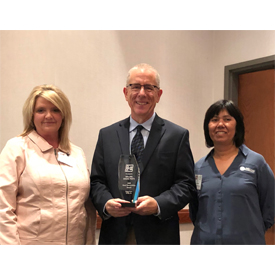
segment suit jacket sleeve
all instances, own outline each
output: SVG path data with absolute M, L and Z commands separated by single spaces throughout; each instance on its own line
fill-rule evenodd
M 184 129 L 177 151 L 175 158 L 174 173 L 173 178 L 173 182 L 170 188 L 159 195 L 155 197 L 159 205 L 161 213 L 161 219 L 168 219 L 172 216 L 178 211 L 185 207 L 191 200 L 196 200 L 196 189 L 194 173 L 194 165 L 193 156 L 190 148 L 189 139 L 189 134 L 188 130 Z
M 104 156 L 103 137 L 102 130 L 100 130 L 100 131 L 96 147 L 93 158 L 92 166 L 91 171 L 90 184 L 91 182 L 90 196 L 98 212 L 102 219 L 104 218 L 103 210 L 106 203 L 109 199 L 113 199 L 113 197 L 107 185 L 107 181 L 104 164 Z

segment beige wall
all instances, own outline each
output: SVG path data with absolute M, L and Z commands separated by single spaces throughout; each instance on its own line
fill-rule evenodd
M 137 63 L 146 62 L 156 67 L 161 76 L 161 86 L 164 92 L 156 110 L 159 115 L 189 129 L 192 149 L 196 160 L 208 151 L 203 144 L 202 121 L 206 107 L 212 102 L 213 84 L 212 77 L 213 65 L 211 61 L 213 57 L 213 31 L 208 31 L 0 31 L 1 68 L 0 105 L 1 103 L 0 149 L 2 149 L 8 139 L 22 132 L 22 117 L 21 112 L 23 103 L 34 86 L 46 83 L 51 83 L 60 87 L 68 96 L 71 102 L 73 114 L 73 123 L 71 131 L 71 140 L 84 149 L 90 166 L 98 134 L 99 129 L 126 117 L 129 115 L 129 108 L 122 93 L 128 70 Z
M 128 69 L 139 62 L 146 62 L 156 67 L 161 76 L 161 86 L 164 92 L 156 110 L 159 115 L 189 129 L 191 146 L 196 161 L 208 151 L 204 144 L 202 125 L 204 114 L 210 104 L 223 97 L 224 66 L 275 54 L 275 31 L 0 31 L 0 151 L 8 139 L 22 132 L 22 104 L 34 86 L 46 83 L 51 83 L 60 87 L 68 96 L 71 102 L 73 114 L 73 123 L 71 131 L 71 140 L 83 148 L 90 167 L 99 129 L 128 116 L 129 108 L 122 93 Z
M 189 129 L 191 146 L 196 161 L 209 151 L 204 144 L 202 125 L 205 111 L 213 102 L 223 97 L 224 79 L 224 66 L 267 56 L 275 54 L 275 31 L 0 31 L 0 151 L 4 146 L 6 141 L 12 137 L 21 133 L 22 129 L 22 107 L 26 98 L 34 86 L 47 83 L 57 85 L 66 93 L 71 102 L 73 114 L 73 123 L 70 136 L 73 143 L 83 148 L 90 167 L 99 129 L 126 117 L 129 115 L 129 108 L 122 93 L 128 70 L 137 63 L 145 62 L 154 66 L 160 72 L 163 95 L 156 109 L 159 115 Z M 182 229 L 180 234 L 185 234 L 183 238 L 185 243 L 193 229 Z

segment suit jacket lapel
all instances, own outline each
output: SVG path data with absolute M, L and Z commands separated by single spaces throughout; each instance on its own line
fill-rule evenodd
M 129 133 L 130 119 L 128 116 L 128 118 L 119 122 L 119 127 L 117 131 L 119 139 L 121 149 L 122 153 L 122 154 L 129 155 Z
M 146 146 L 143 152 L 142 159 L 141 157 L 140 173 L 142 173 L 146 166 L 150 158 L 159 142 L 165 131 L 164 123 L 163 119 L 162 119 L 156 114 L 155 118 L 152 125 L 149 136 L 147 141 Z
M 159 142 L 165 131 L 164 122 L 162 118 L 161 118 L 156 114 L 155 118 L 152 125 L 151 129 L 141 160 L 140 169 L 140 173 L 142 173 L 148 163 L 149 160 Z M 119 122 L 119 127 L 117 130 L 118 135 L 122 154 L 128 155 L 130 154 L 129 149 L 129 135 L 130 119 L 128 116 L 128 118 Z

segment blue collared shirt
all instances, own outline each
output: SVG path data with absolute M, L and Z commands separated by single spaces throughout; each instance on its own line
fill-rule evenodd
M 144 148 L 145 148 L 149 135 L 152 125 L 153 122 L 155 117 L 155 111 L 154 113 L 150 119 L 149 119 L 145 122 L 141 124 L 138 124 L 130 115 L 130 122 L 129 133 L 130 147 L 129 149 L 131 153 L 131 146 L 132 140 L 136 133 L 136 127 L 139 125 L 141 125 L 145 128 L 141 130 L 141 132 L 143 137 L 144 143 Z
M 274 188 L 275 184 L 274 175 L 272 171 L 262 156 L 243 145 L 239 147 L 239 153 L 225 173 L 221 175 L 216 167 L 213 155 L 213 150 L 205 157 L 199 160 L 195 166 L 196 181 L 198 192 L 198 197 L 199 203 L 197 212 L 194 205 L 190 204 L 190 211 L 195 217 L 195 228 L 191 240 L 191 244 L 265 244 L 265 231 L 274 224 Z

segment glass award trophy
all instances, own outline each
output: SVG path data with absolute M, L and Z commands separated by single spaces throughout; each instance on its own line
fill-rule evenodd
M 138 197 L 140 188 L 140 172 L 138 164 L 134 155 L 121 155 L 120 158 L 118 166 L 118 188 L 120 192 L 122 200 L 123 199 L 129 201 L 129 203 L 121 203 L 123 207 L 135 207 L 135 203 Z

